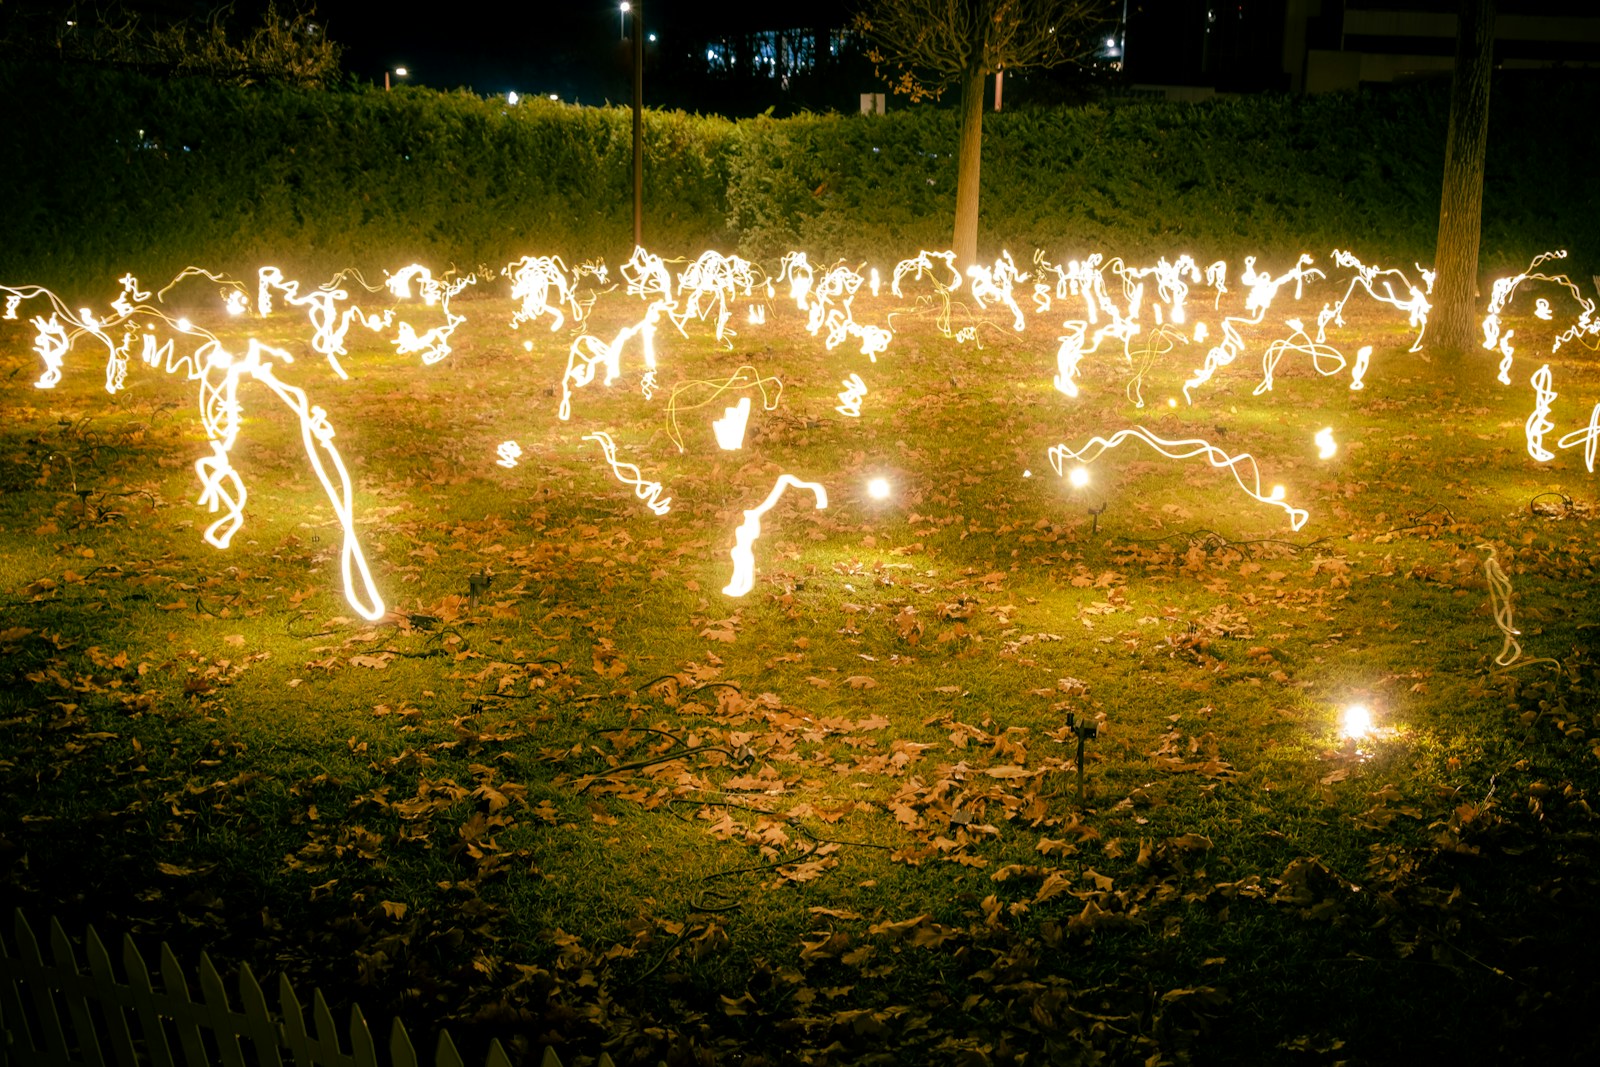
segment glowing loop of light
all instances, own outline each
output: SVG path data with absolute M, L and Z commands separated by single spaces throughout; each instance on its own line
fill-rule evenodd
M 1068 332 L 1059 337 L 1060 344 L 1057 354 L 1057 373 L 1053 380 L 1056 389 L 1069 397 L 1077 397 L 1080 391 L 1074 380 L 1079 376 L 1079 366 L 1083 358 L 1098 351 L 1103 340 L 1108 336 L 1121 341 L 1126 355 L 1128 341 L 1139 332 L 1139 324 L 1116 316 L 1112 322 L 1095 331 L 1092 345 L 1085 347 L 1084 340 L 1089 324 L 1081 320 L 1069 320 L 1062 325 Z
M 515 329 L 525 322 L 533 322 L 543 315 L 550 315 L 550 330 L 558 330 L 566 321 L 563 305 L 570 310 L 575 322 L 582 322 L 582 310 L 576 299 L 564 262 L 558 257 L 549 256 L 537 257 L 525 256 L 502 269 L 502 275 L 511 279 L 511 298 L 520 304 L 509 323 Z
M 720 449 L 726 451 L 738 450 L 742 447 L 751 409 L 751 401 L 749 396 L 743 396 L 735 406 L 726 408 L 723 418 L 713 420 L 712 424 L 715 437 Z
M 1423 280 L 1422 289 L 1412 283 L 1401 270 L 1365 265 L 1349 252 L 1334 249 L 1335 264 L 1355 271 L 1343 297 L 1319 317 L 1319 327 L 1316 339 L 1319 343 L 1325 340 L 1324 330 L 1328 321 L 1343 326 L 1342 311 L 1359 285 L 1373 299 L 1406 312 L 1409 325 L 1419 330 L 1408 352 L 1421 352 L 1430 306 L 1426 296 L 1431 293 L 1434 273 L 1419 269 Z M 1394 286 L 1397 282 L 1408 291 L 1404 299 L 1396 295 Z
M 1535 407 L 1525 423 L 1526 444 L 1529 455 L 1538 462 L 1548 462 L 1555 457 L 1544 445 L 1544 436 L 1554 429 L 1554 424 L 1548 418 L 1552 404 L 1558 395 L 1551 387 L 1551 371 L 1545 364 L 1530 379 L 1535 392 Z
M 1364 376 L 1368 368 L 1373 349 L 1372 345 L 1364 345 L 1358 349 L 1352 371 L 1352 379 L 1349 388 L 1354 391 L 1362 390 L 1364 386 Z
M 1292 280 L 1295 284 L 1296 300 L 1300 297 L 1305 281 L 1313 276 L 1322 277 L 1322 272 L 1314 268 L 1307 269 L 1312 261 L 1308 254 L 1302 254 L 1294 267 L 1276 278 L 1256 271 L 1254 257 L 1247 257 L 1240 281 L 1249 287 L 1245 308 L 1250 317 L 1224 316 L 1222 324 L 1223 341 L 1208 351 L 1205 362 L 1182 387 L 1186 401 L 1192 403 L 1192 390 L 1209 381 L 1218 370 L 1231 364 L 1246 347 L 1238 328 L 1243 325 L 1259 325 L 1278 290 Z
M 1591 409 L 1589 421 L 1585 428 L 1566 434 L 1558 440 L 1558 447 L 1565 449 L 1575 447 L 1580 443 L 1584 445 L 1584 455 L 1586 468 L 1590 473 L 1594 473 L 1597 445 L 1600 441 L 1600 402 Z
M 1273 388 L 1275 372 L 1278 364 L 1285 355 L 1291 352 L 1311 356 L 1313 369 L 1321 376 L 1328 377 L 1339 373 L 1347 364 L 1343 355 L 1330 345 L 1313 341 L 1299 319 L 1289 319 L 1285 322 L 1293 331 L 1289 338 L 1273 341 L 1263 355 L 1263 379 L 1255 388 L 1253 395 L 1259 395 Z
M 1326 427 L 1316 433 L 1313 440 L 1318 447 L 1318 456 L 1322 459 L 1331 459 L 1337 452 L 1337 444 L 1331 427 Z
M 1023 332 L 1026 327 L 1026 320 L 1013 295 L 1014 286 L 1029 279 L 1029 274 L 1018 270 L 1009 252 L 1004 250 L 991 269 L 982 265 L 974 265 L 967 268 L 966 274 L 970 282 L 969 288 L 980 309 L 986 307 L 985 299 L 997 301 L 1013 313 L 1013 328 L 1015 332 Z
M 214 513 L 221 509 L 226 513 L 205 531 L 205 539 L 217 548 L 226 548 L 242 523 L 247 491 L 229 459 L 238 436 L 242 411 L 237 395 L 240 383 L 247 378 L 267 386 L 299 419 L 303 445 L 315 474 L 321 482 L 342 529 L 341 567 L 346 599 L 356 611 L 371 622 L 382 618 L 386 609 L 376 589 L 355 532 L 353 496 L 348 473 L 333 440 L 335 434 L 323 408 L 311 405 L 304 391 L 280 380 L 267 356 L 293 363 L 291 354 L 250 339 L 246 355 L 237 358 L 219 347 L 213 350 L 201 374 L 201 417 L 212 445 L 212 454 L 195 462 L 195 470 L 203 485 L 199 503 Z
M 859 417 L 861 402 L 868 391 L 866 386 L 857 373 L 851 373 L 842 383 L 846 388 L 837 395 L 841 403 L 834 408 L 839 413 L 848 417 Z
M 1585 297 L 1579 287 L 1565 274 L 1547 275 L 1537 269 L 1547 262 L 1567 258 L 1566 250 L 1556 250 L 1535 256 L 1526 270 L 1512 277 L 1498 279 L 1493 283 L 1490 302 L 1482 326 L 1484 335 L 1483 348 L 1490 351 L 1499 351 L 1502 356 L 1498 379 L 1502 384 L 1511 385 L 1509 374 L 1514 350 L 1510 344 L 1510 338 L 1514 331 L 1501 332 L 1501 314 L 1521 285 L 1528 281 L 1540 281 L 1560 285 L 1568 291 L 1580 308 L 1579 324 L 1565 332 L 1554 341 L 1550 352 L 1558 352 L 1563 344 L 1587 331 L 1595 310 L 1594 302 Z M 1536 301 L 1535 316 L 1547 320 L 1552 317 L 1549 301 L 1540 297 Z
M 1485 571 L 1491 598 L 1491 605 L 1496 625 L 1501 631 L 1504 637 L 1502 648 L 1494 662 L 1501 667 L 1510 667 L 1522 654 L 1522 648 L 1516 638 L 1521 632 L 1514 627 L 1512 604 L 1513 589 L 1509 578 L 1500 566 L 1494 548 L 1484 545 L 1479 548 L 1488 548 L 1490 554 L 1485 562 Z
M 507 469 L 512 469 L 518 466 L 518 461 L 523 451 L 517 442 L 508 440 L 500 444 L 497 449 L 497 465 Z
M 661 257 L 648 252 L 641 247 L 636 247 L 628 262 L 620 268 L 628 295 L 640 297 L 647 300 L 671 302 L 673 293 L 671 276 Z
M 683 300 L 672 316 L 674 323 L 682 334 L 685 322 L 692 318 L 704 321 L 715 307 L 715 334 L 718 341 L 725 342 L 734 333 L 726 327 L 732 316 L 731 302 L 740 295 L 748 296 L 756 282 L 751 264 L 740 257 L 707 250 L 679 276 L 677 292 Z
M 729 584 L 721 591 L 731 597 L 745 596 L 753 587 L 755 562 L 752 548 L 762 531 L 761 517 L 775 505 L 788 487 L 794 487 L 812 492 L 815 497 L 815 507 L 819 510 L 828 508 L 827 490 L 820 484 L 801 480 L 787 473 L 779 476 L 773 488 L 763 502 L 755 508 L 744 511 L 744 520 L 735 532 L 735 546 L 729 551 L 735 567 Z
M 631 463 L 617 460 L 616 455 L 617 446 L 609 434 L 602 431 L 595 431 L 584 436 L 582 440 L 595 442 L 600 446 L 605 458 L 618 480 L 634 488 L 635 495 L 644 502 L 648 508 L 658 516 L 666 514 L 670 509 L 670 498 L 661 497 L 663 488 L 660 483 L 644 479 L 638 467 Z
M 781 398 L 783 387 L 781 381 L 774 376 L 761 376 L 752 365 L 740 366 L 728 379 L 684 382 L 677 385 L 669 397 L 666 407 L 668 434 L 681 453 L 685 450 L 678 418 L 680 411 L 694 410 L 714 402 L 725 393 L 731 390 L 757 389 L 762 396 L 763 410 L 770 411 L 776 408 Z M 708 391 L 709 395 L 695 403 L 682 403 L 679 398 L 687 393 L 701 390 Z
M 791 251 L 784 256 L 780 264 L 780 272 L 776 280 L 780 283 L 787 279 L 790 285 L 789 297 L 795 301 L 798 309 L 804 311 L 809 309 L 809 297 L 814 281 L 814 271 L 805 253 L 798 251 Z
M 645 369 L 641 385 L 647 400 L 653 393 L 656 364 L 654 337 L 661 313 L 668 312 L 670 306 L 666 301 L 658 300 L 651 304 L 642 320 L 634 325 L 622 328 L 610 343 L 592 335 L 580 335 L 571 345 L 561 385 L 562 395 L 557 416 L 563 421 L 570 420 L 573 389 L 587 386 L 593 382 L 597 365 L 605 366 L 604 385 L 608 386 L 620 376 L 622 351 L 625 344 L 636 336 L 640 338 L 640 347 Z
M 1142 441 L 1169 459 L 1185 459 L 1203 455 L 1213 467 L 1226 468 L 1245 493 L 1260 502 L 1282 509 L 1289 518 L 1292 530 L 1299 530 L 1310 516 L 1308 512 L 1284 503 L 1280 488 L 1263 494 L 1259 471 L 1254 459 L 1247 452 L 1233 456 L 1201 439 L 1167 440 L 1138 427 L 1117 431 L 1109 438 L 1094 436 L 1080 449 L 1074 450 L 1063 444 L 1052 446 L 1047 454 L 1058 476 L 1062 476 L 1066 459 L 1086 464 L 1092 462 L 1102 453 L 1130 439 Z M 1248 483 L 1242 471 L 1247 465 L 1249 473 Z
M 424 365 L 431 365 L 447 357 L 451 351 L 448 341 L 455 329 L 467 319 L 450 311 L 450 300 L 467 287 L 478 282 L 475 273 L 455 280 L 435 279 L 427 268 L 413 263 L 390 277 L 385 284 L 397 299 L 409 298 L 411 280 L 416 279 L 420 296 L 425 306 L 438 305 L 445 318 L 445 323 L 419 334 L 408 321 L 400 321 L 396 337 L 392 342 L 400 355 L 419 354 Z

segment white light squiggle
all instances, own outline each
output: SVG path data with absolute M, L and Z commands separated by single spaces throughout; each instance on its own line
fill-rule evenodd
M 1332 346 L 1312 340 L 1299 319 L 1289 319 L 1285 322 L 1293 331 L 1289 338 L 1277 340 L 1270 344 L 1263 356 L 1263 379 L 1255 389 L 1253 395 L 1260 395 L 1264 392 L 1272 390 L 1276 368 L 1283 356 L 1291 352 L 1311 356 L 1313 370 L 1325 377 L 1335 375 L 1346 366 L 1346 359 Z
M 762 503 L 755 508 L 744 511 L 744 521 L 735 532 L 735 546 L 729 551 L 734 563 L 734 573 L 722 593 L 732 597 L 744 596 L 753 588 L 755 563 L 752 548 L 762 531 L 761 517 L 774 506 L 789 486 L 811 491 L 815 496 L 817 510 L 826 509 L 828 505 L 827 491 L 821 484 L 801 480 L 787 473 L 780 475 L 771 491 Z
M 1312 260 L 1309 254 L 1302 254 L 1293 268 L 1276 278 L 1254 270 L 1254 257 L 1247 257 L 1241 279 L 1249 288 L 1245 310 L 1251 317 L 1225 316 L 1222 324 L 1223 342 L 1209 350 L 1205 362 L 1182 387 L 1186 401 L 1192 403 L 1191 390 L 1209 381 L 1217 370 L 1231 364 L 1246 347 L 1238 327 L 1244 325 L 1258 325 L 1279 289 L 1291 280 L 1295 282 L 1296 300 L 1300 297 L 1304 283 L 1310 278 L 1324 276 L 1320 270 L 1308 268 Z
M 604 456 L 618 480 L 634 488 L 636 496 L 643 501 L 650 510 L 659 516 L 667 513 L 670 509 L 670 499 L 661 496 L 664 487 L 659 483 L 644 479 L 638 467 L 631 463 L 616 459 L 616 444 L 608 434 L 602 431 L 596 431 L 584 436 L 582 440 L 596 442 L 601 448 Z
M 1277 507 L 1288 515 L 1292 529 L 1299 530 L 1309 517 L 1308 511 L 1290 506 L 1280 499 L 1282 490 L 1263 494 L 1259 471 L 1254 459 L 1247 452 L 1233 456 L 1201 439 L 1166 440 L 1137 427 L 1118 431 L 1109 438 L 1093 437 L 1080 449 L 1074 450 L 1063 444 L 1052 446 L 1047 454 L 1058 476 L 1063 474 L 1065 460 L 1069 458 L 1079 463 L 1091 463 L 1102 453 L 1130 439 L 1142 441 L 1169 459 L 1185 459 L 1203 455 L 1213 467 L 1226 468 L 1244 492 L 1259 502 Z M 1250 476 L 1248 484 L 1240 469 L 1247 466 Z
M 509 469 L 515 468 L 522 453 L 522 449 L 517 442 L 509 440 L 500 444 L 497 449 L 497 465 Z
M 1551 371 L 1545 364 L 1530 379 L 1535 392 L 1535 407 L 1525 423 L 1527 451 L 1531 457 L 1540 462 L 1550 461 L 1555 456 L 1543 445 L 1544 436 L 1554 429 L 1554 424 L 1548 418 L 1552 403 L 1558 395 L 1551 387 Z
M 570 345 L 567 365 L 561 382 L 562 394 L 557 416 L 563 421 L 570 420 L 572 392 L 574 388 L 586 387 L 593 382 L 596 365 L 604 365 L 606 372 L 602 383 L 608 387 L 620 375 L 623 346 L 635 336 L 639 337 L 644 366 L 641 387 L 647 399 L 652 398 L 655 382 L 656 358 L 654 350 L 654 337 L 660 314 L 669 311 L 670 304 L 658 299 L 647 309 L 644 319 L 632 326 L 622 328 L 610 344 L 592 335 L 581 335 Z
M 235 357 L 219 347 L 214 348 L 201 375 L 201 416 L 212 445 L 212 455 L 196 461 L 195 469 L 203 485 L 199 503 L 214 513 L 222 509 L 226 513 L 206 530 L 204 537 L 217 548 L 226 548 L 242 523 L 247 494 L 243 483 L 230 464 L 230 452 L 237 440 L 242 412 L 237 389 L 246 377 L 267 386 L 300 420 L 302 440 L 313 469 L 323 486 L 342 528 L 341 567 L 346 598 L 353 608 L 370 622 L 382 618 L 386 609 L 376 589 L 355 532 L 353 495 L 348 474 L 333 440 L 334 431 L 323 408 L 311 405 L 304 391 L 277 378 L 269 356 L 290 364 L 292 355 L 251 339 L 245 356 Z
M 851 373 L 842 383 L 846 388 L 837 395 L 841 403 L 834 409 L 839 413 L 848 417 L 859 417 L 861 402 L 868 390 L 865 384 L 857 373 Z
M 1521 632 L 1514 627 L 1512 604 L 1513 587 L 1509 579 L 1500 566 L 1493 546 L 1481 545 L 1480 548 L 1488 548 L 1490 554 L 1485 562 L 1485 571 L 1491 598 L 1491 605 L 1496 625 L 1503 633 L 1504 639 L 1501 651 L 1494 661 L 1498 666 L 1508 667 L 1522 656 L 1522 648 L 1516 638 Z
M 741 449 L 751 409 L 751 401 L 749 396 L 743 396 L 735 406 L 726 408 L 723 418 L 713 420 L 712 424 L 715 437 L 721 450 L 728 451 Z
M 1337 452 L 1337 444 L 1334 438 L 1332 427 L 1326 427 L 1315 434 L 1314 441 L 1318 447 L 1318 456 L 1322 459 L 1331 459 Z
M 669 436 L 680 451 L 684 451 L 683 439 L 678 423 L 678 412 L 693 410 L 714 402 L 727 391 L 734 390 L 758 389 L 762 397 L 764 410 L 770 411 L 775 409 L 781 398 L 783 386 L 780 380 L 773 376 L 761 376 L 751 365 L 738 367 L 729 378 L 720 380 L 683 382 L 675 387 L 666 404 Z M 682 403 L 679 398 L 689 391 L 707 390 L 709 395 L 694 403 Z
M 1584 455 L 1586 468 L 1590 473 L 1594 473 L 1597 447 L 1600 442 L 1600 402 L 1591 409 L 1589 421 L 1585 428 L 1568 433 L 1558 440 L 1558 447 L 1565 449 L 1575 447 L 1579 444 L 1584 444 Z
M 1427 316 L 1431 308 L 1426 296 L 1432 292 L 1433 272 L 1422 271 L 1424 287 L 1419 289 L 1399 270 L 1365 265 L 1348 252 L 1334 249 L 1335 264 L 1355 271 L 1343 297 L 1319 317 L 1319 327 L 1316 339 L 1319 343 L 1325 340 L 1324 331 L 1328 320 L 1343 326 L 1342 311 L 1358 285 L 1374 299 L 1408 313 L 1408 325 L 1418 328 L 1418 332 L 1409 351 L 1414 353 L 1421 350 L 1427 323 Z M 1407 289 L 1409 295 L 1403 299 L 1395 295 L 1394 286 L 1397 281 Z

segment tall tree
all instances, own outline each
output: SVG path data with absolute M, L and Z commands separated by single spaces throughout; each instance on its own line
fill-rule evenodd
M 891 86 L 915 100 L 939 95 L 951 85 L 960 85 L 960 124 L 953 248 L 960 264 L 976 261 L 980 195 L 979 188 L 985 79 L 996 71 L 1048 67 L 1081 58 L 1088 53 L 1087 36 L 1109 14 L 1106 0 L 870 0 L 868 8 L 856 17 L 855 26 L 871 43 L 868 58 L 896 69 Z
M 1495 20 L 1495 0 L 1461 0 L 1459 13 L 1435 264 L 1434 304 L 1430 319 L 1431 342 L 1442 351 L 1459 357 L 1472 349 L 1476 341 L 1475 311 Z

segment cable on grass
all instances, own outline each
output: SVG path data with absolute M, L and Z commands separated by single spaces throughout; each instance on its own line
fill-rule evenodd
M 1263 538 L 1234 541 L 1215 531 L 1204 529 L 1191 531 L 1178 531 L 1156 538 L 1142 538 L 1120 537 L 1121 541 L 1132 544 L 1157 544 L 1183 537 L 1190 546 L 1198 544 L 1221 549 L 1264 544 L 1284 546 L 1297 552 L 1302 552 L 1323 542 L 1333 540 L 1332 536 L 1324 536 L 1305 543 L 1299 543 L 1275 538 Z
M 1528 508 L 1531 515 L 1538 516 L 1542 514 L 1537 507 L 1538 502 L 1542 499 L 1549 497 L 1559 498 L 1566 510 L 1570 512 L 1574 506 L 1574 502 L 1571 497 L 1564 493 L 1557 491 L 1547 491 L 1534 495 L 1528 503 Z
M 1513 590 L 1510 580 L 1499 564 L 1494 545 L 1483 544 L 1476 547 L 1488 550 L 1489 554 L 1485 562 L 1485 572 L 1489 587 L 1491 602 L 1495 623 L 1504 635 L 1504 643 L 1495 663 L 1502 668 L 1508 668 L 1522 657 L 1522 649 L 1515 637 L 1520 633 L 1514 626 L 1512 603 Z

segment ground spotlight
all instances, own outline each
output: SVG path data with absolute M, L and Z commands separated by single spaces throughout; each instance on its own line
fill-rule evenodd
M 889 481 L 882 477 L 875 477 L 868 482 L 867 487 L 868 496 L 876 500 L 885 500 L 891 495 L 891 487 Z
M 1072 469 L 1068 475 L 1068 482 L 1074 488 L 1084 488 L 1089 484 L 1090 478 L 1088 468 L 1083 466 L 1079 466 Z
M 1364 739 L 1373 732 L 1373 724 L 1371 712 L 1365 704 L 1356 703 L 1346 706 L 1343 712 L 1341 727 L 1342 736 L 1351 740 Z

